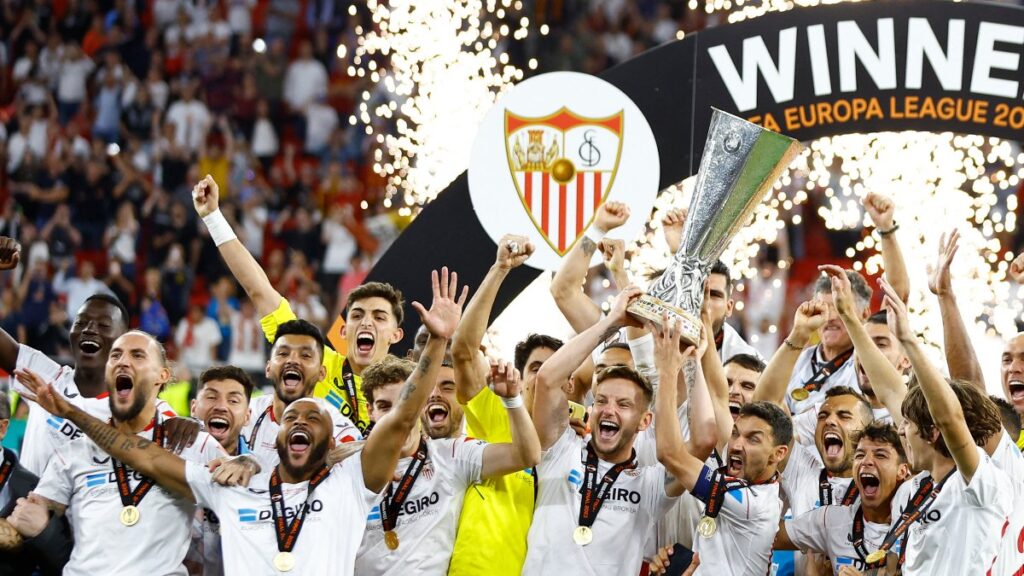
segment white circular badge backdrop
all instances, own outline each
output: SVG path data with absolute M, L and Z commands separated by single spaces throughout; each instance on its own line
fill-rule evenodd
M 656 143 L 648 122 L 637 106 L 620 89 L 595 76 L 573 72 L 554 72 L 533 77 L 511 88 L 484 117 L 475 140 L 468 175 L 470 194 L 477 217 L 496 244 L 504 234 L 521 234 L 530 237 L 537 250 L 526 264 L 542 270 L 557 270 L 564 255 L 592 223 L 594 206 L 606 201 L 618 201 L 629 205 L 631 215 L 627 223 L 607 236 L 631 241 L 641 232 L 651 212 L 659 187 L 660 167 Z M 591 265 L 601 260 L 598 252 Z

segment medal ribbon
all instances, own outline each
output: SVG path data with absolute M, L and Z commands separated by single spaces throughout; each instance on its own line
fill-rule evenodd
M 353 420 L 358 422 L 359 418 L 357 392 L 354 373 L 347 358 L 343 361 L 342 372 L 342 379 L 348 403 L 354 416 Z
M 828 479 L 828 474 L 827 470 L 823 468 L 820 473 L 819 478 L 819 501 L 821 506 L 837 504 L 833 500 L 833 490 L 831 484 Z M 852 479 L 849 485 L 838 505 L 849 506 L 855 501 L 859 494 L 859 490 Z
M 606 473 L 600 481 L 597 480 L 598 466 L 599 459 L 591 444 L 587 443 L 587 456 L 585 464 L 585 475 L 581 505 L 578 520 L 578 526 L 591 527 L 604 501 L 621 472 L 627 469 L 633 469 L 637 467 L 635 450 L 632 450 L 630 460 L 615 465 Z
M 714 339 L 716 350 L 721 354 L 722 347 L 724 340 L 724 327 L 715 335 Z
M 397 490 L 392 490 L 392 483 L 390 483 L 380 505 L 380 510 L 382 526 L 385 532 L 394 530 L 397 524 L 398 515 L 402 505 L 410 492 L 413 485 L 423 469 L 428 452 L 426 439 L 421 437 L 419 446 L 399 483 Z
M 903 512 L 898 520 L 890 529 L 879 548 L 882 552 L 887 552 L 897 540 L 902 538 L 902 542 L 899 559 L 899 566 L 903 564 L 911 525 L 927 513 L 943 486 L 956 470 L 954 467 L 936 486 L 934 483 L 934 479 L 930 476 L 922 482 L 917 491 L 909 501 L 909 505 Z M 856 517 L 855 519 L 854 545 L 860 555 L 860 548 L 857 548 L 858 538 L 856 531 Z M 862 559 L 866 562 L 866 555 L 862 555 Z M 864 539 L 861 533 L 860 542 Z M 881 561 L 876 565 L 881 566 Z M 862 511 L 858 509 L 858 515 Z
M 131 490 L 126 466 L 115 458 L 111 457 L 111 461 L 114 471 L 120 497 L 123 506 L 138 506 L 154 484 L 153 480 L 145 476 L 135 489 Z M 163 426 L 156 416 L 149 426 L 153 428 L 152 441 L 159 446 L 163 447 L 164 433 Z
M 290 523 L 286 519 L 285 502 L 282 492 L 282 481 L 278 470 L 276 466 L 271 475 L 269 488 L 273 518 L 274 522 L 279 552 L 291 552 L 297 542 L 297 538 L 302 528 L 309 507 L 309 503 L 317 486 L 323 482 L 330 474 L 330 469 L 326 467 L 319 469 L 309 481 L 306 500 Z
M 854 351 L 852 347 L 836 356 L 831 360 L 821 364 L 818 363 L 816 359 L 820 348 L 820 344 L 816 346 L 811 358 L 814 371 L 809 379 L 805 381 L 802 387 L 808 392 L 813 392 L 819 388 L 831 375 L 845 364 L 852 356 Z
M 272 414 L 273 406 L 272 402 L 267 408 L 257 419 L 250 434 L 247 444 L 250 448 L 256 446 L 256 441 L 259 430 L 264 420 L 267 416 Z
M 4 488 L 13 470 L 15 460 L 12 452 L 6 449 L 3 449 L 3 462 L 0 466 L 0 492 Z
M 720 512 L 726 493 L 734 489 L 746 488 L 755 485 L 760 485 L 769 484 L 777 482 L 779 477 L 778 473 L 775 474 L 765 482 L 755 483 L 750 483 L 744 480 L 726 475 L 724 467 L 715 471 L 711 483 L 710 493 L 705 508 L 703 517 L 716 518 Z

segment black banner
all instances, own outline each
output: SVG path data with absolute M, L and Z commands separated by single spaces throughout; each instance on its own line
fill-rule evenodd
M 774 13 L 744 22 L 711 28 L 646 52 L 600 75 L 630 96 L 647 118 L 659 146 L 662 189 L 696 173 L 710 120 L 712 106 L 804 141 L 844 133 L 912 130 L 989 135 L 1018 141 L 1024 130 L 1024 9 L 1005 5 L 918 0 L 840 4 Z M 401 288 L 408 298 L 430 305 L 429 270 L 447 265 L 459 272 L 461 280 L 475 289 L 493 261 L 496 246 L 475 217 L 464 174 L 427 206 L 372 270 L 369 279 L 389 282 Z M 523 266 L 505 281 L 492 312 L 495 317 L 540 272 Z M 407 347 L 419 322 L 411 308 L 407 309 L 406 339 L 398 348 Z

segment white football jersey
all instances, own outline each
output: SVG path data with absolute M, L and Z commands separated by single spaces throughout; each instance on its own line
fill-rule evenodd
M 786 531 L 791 542 L 804 552 L 818 552 L 827 554 L 836 574 L 844 564 L 865 572 L 865 562 L 854 547 L 852 530 L 856 513 L 859 508 L 858 504 L 853 506 L 828 505 L 811 510 L 794 519 L 785 520 Z M 863 537 L 865 554 L 870 554 L 880 548 L 891 525 L 873 523 L 865 520 Z M 898 552 L 899 540 L 891 551 Z
M 644 549 L 651 532 L 650 528 L 675 500 L 665 494 L 666 472 L 660 464 L 625 470 L 619 475 L 602 506 L 592 526 L 593 541 L 585 546 L 577 545 L 571 537 L 578 524 L 587 451 L 585 442 L 568 426 L 558 441 L 545 452 L 537 469 L 539 484 L 537 503 L 528 538 L 528 551 L 523 570 L 523 576 L 569 575 L 590 576 L 615 576 L 639 573 L 644 557 Z M 599 461 L 598 480 L 613 467 L 612 463 Z
M 739 354 L 747 354 L 764 361 L 764 359 L 758 350 L 748 344 L 727 321 L 723 326 L 723 341 L 719 351 L 719 356 L 723 364 L 733 357 Z
M 805 400 L 796 401 L 790 396 L 793 390 L 801 387 L 812 378 L 816 367 L 826 363 L 820 354 L 820 345 L 805 349 L 801 352 L 795 365 L 786 392 L 786 401 L 792 414 L 797 415 L 814 408 L 824 401 L 826 391 L 834 387 L 847 386 L 859 392 L 860 390 L 853 361 L 852 355 L 815 390 Z
M 828 502 L 821 502 L 820 474 L 823 469 L 816 447 L 794 443 L 785 469 L 781 476 L 781 485 L 794 518 L 823 505 L 840 504 L 853 482 L 852 478 L 828 477 L 832 500 Z M 829 498 L 826 490 L 825 497 Z
M 1003 432 L 1000 442 L 992 456 L 992 461 L 1009 479 L 1014 492 L 1012 509 L 1001 531 L 1001 539 L 995 560 L 992 567 L 991 576 L 1018 576 L 1024 568 L 1024 456 L 1008 434 Z
M 779 483 L 773 482 L 736 488 L 726 492 L 716 521 L 717 529 L 709 538 L 696 536 L 694 551 L 700 555 L 700 564 L 695 573 L 700 576 L 762 576 L 768 573 L 773 543 L 782 513 L 782 503 Z M 716 471 L 705 466 L 693 491 L 693 495 L 706 503 Z
M 29 411 L 19 462 L 29 471 L 41 478 L 55 451 L 70 441 L 83 436 L 82 431 L 71 421 L 52 415 L 33 402 L 28 401 Z M 21 344 L 15 369 L 28 369 L 36 373 L 53 386 L 55 391 L 63 395 L 66 401 L 90 415 L 101 420 L 108 420 L 111 416 L 107 392 L 93 398 L 82 397 L 74 380 L 75 369 L 57 363 L 36 349 Z M 158 411 L 170 418 L 177 416 L 166 402 L 158 399 Z M 20 394 L 25 392 L 26 388 L 12 377 L 13 389 Z
M 295 565 L 291 573 L 299 575 L 352 575 L 357 550 L 366 525 L 366 515 L 378 495 L 365 487 L 360 455 L 355 455 L 332 467 L 331 472 L 316 489 L 307 504 L 308 482 L 282 485 L 286 516 L 290 522 L 301 507 L 308 506 L 304 524 L 293 549 Z M 248 488 L 222 486 L 215 483 L 206 467 L 189 463 L 186 468 L 187 479 L 199 506 L 211 509 L 219 517 L 224 561 L 224 574 L 231 576 L 279 574 L 273 564 L 278 548 L 269 490 L 270 472 L 266 471 L 252 479 Z
M 979 455 L 979 465 L 968 486 L 965 482 L 963 476 L 955 471 L 949 478 L 925 515 L 909 528 L 903 571 L 904 576 L 924 576 L 974 574 L 985 570 L 996 556 L 1001 532 L 1012 507 L 1013 490 L 1007 477 L 992 461 L 982 448 L 977 448 Z M 896 520 L 927 474 L 921 474 L 901 487 L 902 499 L 898 505 L 894 497 L 892 519 Z
M 108 574 L 135 574 L 151 576 L 186 573 L 182 564 L 189 546 L 195 505 L 154 484 L 138 506 L 140 517 L 136 525 L 128 527 L 120 523 L 120 514 L 123 507 L 111 458 L 87 437 L 83 436 L 58 449 L 35 491 L 41 496 L 67 506 L 74 511 L 72 526 L 75 545 L 64 571 L 65 576 Z M 206 463 L 225 454 L 215 439 L 202 432 L 193 445 L 182 451 L 180 457 L 205 469 Z M 143 477 L 129 467 L 127 471 L 132 491 L 142 481 Z M 149 429 L 138 433 L 141 438 L 152 439 L 153 430 Z
M 387 575 L 432 575 L 443 576 L 447 574 L 464 496 L 468 487 L 479 481 L 484 451 L 488 443 L 466 437 L 454 439 L 427 440 L 427 459 L 399 511 L 395 532 L 399 539 L 399 547 L 392 551 L 385 545 L 381 511 L 382 499 L 378 500 L 369 512 L 366 528 L 356 560 L 356 572 L 362 576 Z M 395 478 L 401 480 L 413 458 L 403 457 L 395 468 Z M 392 489 L 397 490 L 400 481 L 392 481 Z
M 280 425 L 274 416 L 272 408 L 274 398 L 274 394 L 265 394 L 250 400 L 249 409 L 249 420 L 240 433 L 250 450 L 268 469 L 277 465 L 279 461 L 276 443 Z M 324 408 L 330 413 L 334 426 L 333 435 L 337 443 L 341 443 L 362 440 L 362 436 L 350 419 L 344 416 L 330 403 L 325 403 Z

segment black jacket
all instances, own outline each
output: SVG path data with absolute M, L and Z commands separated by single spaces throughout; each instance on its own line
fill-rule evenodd
M 25 540 L 23 547 L 20 551 L 13 553 L 0 552 L 0 576 L 12 576 L 31 575 L 37 568 L 43 576 L 59 575 L 70 556 L 73 544 L 69 524 L 64 516 L 53 517 L 48 525 L 38 536 Z M 38 478 L 21 466 L 13 452 L 4 449 L 5 456 L 14 459 L 15 465 L 8 482 L 10 493 L 10 499 L 0 510 L 0 518 L 6 518 L 12 513 L 19 498 L 25 497 L 37 486 Z

